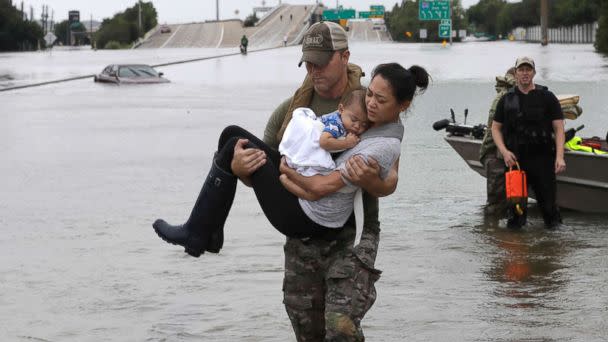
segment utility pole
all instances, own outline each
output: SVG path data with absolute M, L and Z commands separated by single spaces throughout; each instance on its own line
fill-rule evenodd
M 139 6 L 139 27 L 140 35 L 142 35 L 142 17 L 141 4 L 141 0 L 138 2 Z
M 91 13 L 90 20 L 90 29 L 89 36 L 91 48 L 95 47 L 94 46 L 93 39 L 93 16 Z
M 219 0 L 216 0 L 216 20 L 219 21 Z
M 541 28 L 541 45 L 544 46 L 548 45 L 548 0 L 541 0 L 541 16 L 540 20 Z

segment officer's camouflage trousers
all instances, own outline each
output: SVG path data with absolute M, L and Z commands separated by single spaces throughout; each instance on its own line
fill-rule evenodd
M 361 260 L 346 243 L 352 244 L 352 239 L 327 241 L 320 239 L 288 239 L 285 248 L 285 275 L 283 287 L 284 295 L 284 303 L 298 341 L 365 341 L 364 336 L 360 325 L 361 321 L 376 299 L 375 282 L 380 278 L 380 271 L 366 265 Z M 365 253 L 365 244 L 370 244 L 374 260 L 377 247 L 377 234 L 374 242 L 364 238 L 356 251 Z
M 486 214 L 501 217 L 505 216 L 507 207 L 505 188 L 505 165 L 504 160 L 497 158 L 495 153 L 488 153 L 482 162 L 486 171 L 487 181 L 487 198 L 485 212 Z

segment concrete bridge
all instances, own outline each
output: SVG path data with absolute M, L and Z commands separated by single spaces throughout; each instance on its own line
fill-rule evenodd
M 305 30 L 309 27 L 311 15 L 317 10 L 317 5 L 293 5 L 283 4 L 276 7 L 265 16 L 253 27 L 242 27 L 242 20 L 209 21 L 200 23 L 174 24 L 169 25 L 171 32 L 165 33 L 160 32 L 159 26 L 147 34 L 145 39 L 137 48 L 221 48 L 238 47 L 243 34 L 247 35 L 250 49 L 268 48 L 282 46 L 286 37 L 288 45 L 299 45 Z M 378 30 L 371 21 L 356 20 L 349 23 L 349 40 L 354 41 L 382 41 L 391 40 L 386 30 Z

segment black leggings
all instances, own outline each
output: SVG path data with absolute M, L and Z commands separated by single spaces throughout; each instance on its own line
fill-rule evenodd
M 227 126 L 221 134 L 218 143 L 218 151 L 215 158 L 217 164 L 221 169 L 231 172 L 231 163 L 234 153 L 234 147 L 239 139 L 246 139 L 250 141 L 244 148 L 257 148 L 266 152 L 267 162 L 251 175 L 252 185 L 258 201 L 265 215 L 273 226 L 280 232 L 288 237 L 297 238 L 327 236 L 332 231 L 336 232 L 341 229 L 323 227 L 311 220 L 303 211 L 296 196 L 284 188 L 279 179 L 280 174 L 279 169 L 281 156 L 278 151 L 272 148 L 252 134 L 239 126 Z

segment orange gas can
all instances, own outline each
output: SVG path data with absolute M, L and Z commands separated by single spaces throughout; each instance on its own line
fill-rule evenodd
M 526 173 L 520 169 L 519 165 L 517 162 L 515 171 L 511 166 L 509 171 L 505 173 L 505 177 L 506 195 L 507 201 L 515 206 L 516 211 L 519 215 L 523 215 L 523 209 L 526 205 L 528 196 L 527 185 Z

